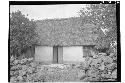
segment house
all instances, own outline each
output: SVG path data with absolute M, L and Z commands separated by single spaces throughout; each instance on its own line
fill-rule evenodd
M 88 50 L 89 52 L 91 47 L 92 49 L 95 45 L 96 47 L 96 42 L 95 42 L 97 38 L 101 33 L 97 31 L 98 28 L 99 27 L 93 24 L 83 24 L 81 18 L 77 17 L 72 17 L 72 18 L 54 19 L 49 19 L 38 21 L 36 21 L 37 27 L 36 26 L 36 31 L 38 34 L 37 40 L 37 44 L 35 46 L 35 59 L 36 61 L 52 63 L 56 63 L 71 62 L 80 62 L 84 61 L 83 55 L 84 57 L 88 52 L 89 54 Z

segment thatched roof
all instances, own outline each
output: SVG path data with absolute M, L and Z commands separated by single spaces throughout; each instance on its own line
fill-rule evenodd
M 37 25 L 36 29 L 38 33 L 38 44 L 40 45 L 55 46 L 59 45 L 57 46 L 63 46 L 80 45 L 94 45 L 96 44 L 95 41 L 99 35 L 97 31 L 95 34 L 95 32 L 97 28 L 98 27 L 92 24 L 84 24 L 83 26 L 82 21 L 80 18 L 67 18 L 65 19 L 50 19 L 38 21 L 36 21 Z

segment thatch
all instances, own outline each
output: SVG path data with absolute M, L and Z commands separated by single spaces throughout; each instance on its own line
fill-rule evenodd
M 98 27 L 93 24 L 84 24 L 83 26 L 82 20 L 79 18 L 67 18 L 65 19 L 50 19 L 38 21 L 36 21 L 37 25 L 36 29 L 38 33 L 38 43 L 39 45 L 56 46 L 64 46 L 81 45 L 94 45 L 96 44 L 95 41 L 99 35 L 97 31 L 95 34 L 95 32 L 97 28 Z

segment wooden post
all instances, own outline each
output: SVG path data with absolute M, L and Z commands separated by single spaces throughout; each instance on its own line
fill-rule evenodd
M 59 46 L 58 49 L 58 63 L 62 63 L 63 61 L 63 47 Z
M 35 46 L 32 46 L 31 55 L 34 59 L 35 53 Z
M 55 46 L 53 48 L 53 63 L 57 63 L 58 61 L 58 48 L 59 47 Z

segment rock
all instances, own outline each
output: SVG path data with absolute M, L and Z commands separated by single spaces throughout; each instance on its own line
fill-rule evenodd
M 19 71 L 14 71 L 13 74 L 14 76 L 18 76 L 19 75 Z
M 10 62 L 12 62 L 17 58 L 15 58 L 12 56 L 11 55 Z
M 93 77 L 97 77 L 99 73 L 99 71 L 95 70 L 88 70 L 87 72 L 87 76 Z
M 12 65 L 11 70 L 15 70 L 13 71 L 18 70 L 22 69 L 22 65 L 18 64 L 13 66 Z
M 26 64 L 27 60 L 25 57 L 24 59 L 20 60 L 21 65 L 22 64 Z
M 114 55 L 114 53 L 110 53 L 110 55 L 108 56 L 113 57 Z
M 117 60 L 117 56 L 113 56 L 113 58 L 112 56 L 113 60 Z
M 107 65 L 106 64 L 106 68 L 110 69 L 108 70 L 112 70 L 116 68 L 117 68 L 117 63 L 111 63 Z
M 31 67 L 28 67 L 27 72 L 31 74 L 32 73 L 35 71 L 35 68 Z
M 91 51 L 91 53 L 94 59 L 98 58 L 98 54 L 93 51 Z
M 106 56 L 108 54 L 104 53 L 98 53 L 98 56 Z
M 87 78 L 83 79 L 83 81 L 88 83 L 93 82 L 95 83 L 96 82 L 100 80 L 99 77 L 85 77 Z
M 81 63 L 75 67 L 81 70 L 84 70 L 89 68 L 90 63 L 86 62 L 83 62 Z
M 29 66 L 23 65 L 22 64 L 22 69 L 23 71 L 27 71 L 28 67 Z
M 106 78 L 111 78 L 111 75 L 109 74 L 103 74 L 105 73 L 101 74 L 101 77 Z
M 101 63 L 102 63 L 102 59 L 100 58 L 96 58 L 98 59 L 93 59 L 91 64 L 89 65 L 94 66 L 98 67 L 97 66 Z
M 94 60 L 95 59 L 98 58 L 98 55 L 93 55 Z
M 104 70 L 105 68 L 105 66 L 103 62 L 100 67 L 97 69 Z
M 18 76 L 17 79 L 22 82 L 23 81 L 23 77 L 22 76 Z
M 81 70 L 79 71 L 78 72 L 78 78 L 85 77 L 86 76 L 85 71 L 86 70 Z
M 112 78 L 117 78 L 117 70 L 116 69 L 112 72 L 111 76 L 112 74 Z
M 33 58 L 29 58 L 26 60 L 31 61 L 33 60 Z
M 92 61 L 94 59 L 90 57 L 87 57 L 85 60 L 85 64 L 89 65 Z
M 11 77 L 10 80 L 10 82 L 15 82 L 16 83 L 16 79 L 18 78 L 14 77 Z
M 13 64 L 14 62 L 14 65 L 17 65 L 19 62 L 19 60 L 14 60 Z
M 71 67 L 70 65 L 60 64 L 52 64 L 50 65 L 42 65 L 42 67 L 55 68 L 63 69 L 67 69 Z
M 36 67 L 37 66 L 36 63 L 32 62 L 30 64 L 31 67 Z
M 111 70 L 108 70 L 108 74 L 111 75 L 111 73 L 112 75 Z
M 103 61 L 106 63 L 112 63 L 113 61 L 114 60 L 110 57 L 108 56 L 104 56 L 106 57 L 103 57 Z
M 21 76 L 25 75 L 27 71 L 19 70 L 19 76 Z

